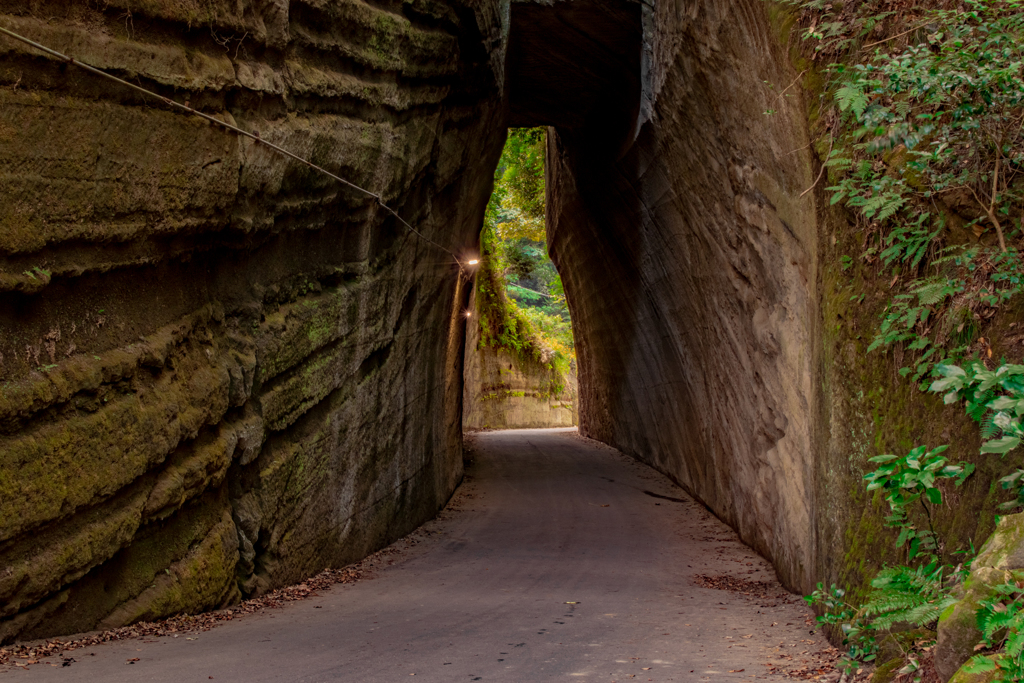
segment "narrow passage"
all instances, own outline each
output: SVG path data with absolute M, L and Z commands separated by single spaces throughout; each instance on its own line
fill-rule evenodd
M 574 429 L 488 432 L 471 436 L 467 479 L 442 515 L 396 546 L 404 547 L 369 578 L 263 614 L 249 616 L 195 636 L 114 643 L 73 652 L 75 662 L 67 667 L 39 665 L 9 673 L 12 681 L 290 681 L 416 682 L 487 681 L 517 682 L 566 680 L 611 681 L 836 680 L 821 664 L 829 648 L 800 599 L 780 589 L 770 565 L 739 542 L 733 532 L 660 474 L 605 446 L 578 437 Z

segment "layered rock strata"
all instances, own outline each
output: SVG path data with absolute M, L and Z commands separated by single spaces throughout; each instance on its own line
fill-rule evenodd
M 352 561 L 406 533 L 442 506 L 461 477 L 462 318 L 469 290 L 451 256 L 411 234 L 370 198 L 266 149 L 0 37 L 0 573 L 0 641 L 74 632 L 213 607 Z M 496 3 L 412 1 L 367 4 L 353 0 L 67 3 L 0 1 L 0 24 L 281 144 L 378 195 L 427 237 L 455 251 L 474 244 L 503 138 L 503 49 L 507 26 Z
M 465 356 L 463 414 L 463 425 L 466 430 L 571 427 L 577 424 L 576 398 L 578 391 L 576 376 L 571 372 L 564 373 L 553 365 L 551 351 L 539 358 L 497 347 L 480 344 L 480 328 L 475 317 L 468 327 Z M 470 310 L 474 310 L 475 291 L 471 297 Z

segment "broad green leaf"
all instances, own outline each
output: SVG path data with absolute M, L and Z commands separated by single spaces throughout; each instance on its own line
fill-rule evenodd
M 989 453 L 1004 454 L 1017 447 L 1020 443 L 1021 439 L 1018 437 L 1007 436 L 1002 438 L 989 441 L 984 444 L 981 449 L 980 453 Z

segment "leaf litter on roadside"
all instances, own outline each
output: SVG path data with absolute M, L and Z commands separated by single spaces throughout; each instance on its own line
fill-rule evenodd
M 832 646 L 816 652 L 803 651 L 796 655 L 797 659 L 792 655 L 780 652 L 772 656 L 765 664 L 770 674 L 781 675 L 800 680 L 838 681 L 840 676 L 834 665 L 840 656 L 839 651 Z M 696 574 L 691 578 L 695 584 L 704 588 L 727 591 L 758 602 L 761 607 L 770 608 L 792 603 L 793 596 L 776 582 L 753 580 L 738 576 L 725 574 L 714 575 Z M 751 638 L 752 634 L 740 636 L 744 639 Z M 814 641 L 801 641 L 806 645 Z
M 194 615 L 182 615 L 155 622 L 141 622 L 128 626 L 103 631 L 71 639 L 52 638 L 40 643 L 8 646 L 0 649 L 0 666 L 11 664 L 23 668 L 39 663 L 43 658 L 103 643 L 157 636 L 175 636 L 208 631 L 218 625 L 245 615 L 282 607 L 287 603 L 317 596 L 317 590 L 324 590 L 336 584 L 351 584 L 366 576 L 370 568 L 385 555 L 393 554 L 384 549 L 359 563 L 342 569 L 327 569 L 299 584 L 278 589 L 261 596 L 247 600 L 233 607 L 222 610 Z M 74 658 L 65 658 L 60 666 L 69 666 L 74 662 Z M 126 663 L 134 663 L 137 658 Z

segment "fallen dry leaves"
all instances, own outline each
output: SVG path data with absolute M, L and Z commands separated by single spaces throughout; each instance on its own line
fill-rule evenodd
M 236 606 L 223 610 L 192 615 L 183 615 L 156 622 L 141 622 L 128 626 L 99 632 L 68 640 L 56 638 L 35 644 L 29 644 L 0 649 L 0 665 L 11 664 L 24 668 L 30 665 L 39 664 L 41 659 L 55 655 L 107 642 L 208 631 L 223 622 L 231 621 L 244 615 L 282 607 L 287 603 L 317 596 L 316 590 L 325 590 L 334 585 L 353 583 L 366 576 L 368 569 L 384 555 L 394 554 L 386 549 L 354 565 L 341 569 L 327 569 L 299 584 L 275 590 L 264 595 L 247 600 Z M 65 657 L 63 665 L 67 666 L 75 660 Z
M 753 598 L 764 600 L 781 600 L 788 601 L 791 595 L 776 582 L 772 581 L 757 581 L 731 575 L 714 575 L 698 574 L 693 576 L 693 581 L 701 587 L 727 591 Z
M 820 651 L 802 650 L 795 656 L 782 653 L 775 655 L 765 664 L 770 674 L 781 675 L 800 680 L 839 681 L 840 675 L 835 666 L 841 654 L 835 647 L 828 647 Z M 693 576 L 693 582 L 704 588 L 727 591 L 754 600 L 760 600 L 763 607 L 775 607 L 780 602 L 791 602 L 792 596 L 775 581 L 759 581 L 733 575 L 716 575 L 698 574 Z M 808 620 L 808 625 L 814 625 L 813 620 Z M 815 641 L 801 641 L 805 644 Z

